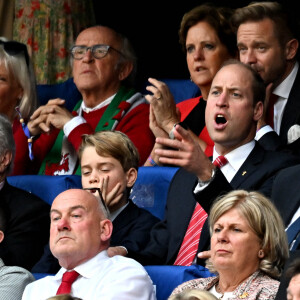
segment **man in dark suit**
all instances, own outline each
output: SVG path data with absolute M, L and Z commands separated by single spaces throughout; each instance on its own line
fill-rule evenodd
M 255 137 L 263 147 L 268 150 L 288 149 L 300 156 L 300 79 L 299 64 L 297 60 L 299 42 L 298 31 L 298 24 L 292 23 L 298 20 L 298 16 L 293 16 L 277 2 L 268 2 L 262 3 L 258 2 L 235 10 L 233 17 L 233 23 L 237 31 L 237 43 L 241 61 L 248 64 L 260 74 L 271 93 L 269 100 L 265 102 L 265 113 L 262 118 L 258 123 L 258 131 Z
M 300 165 L 295 165 L 297 166 L 292 166 L 281 171 L 280 171 L 278 175 L 274 181 L 271 199 L 274 203 L 278 209 L 283 219 L 284 223 L 288 231 L 294 223 L 300 216 L 300 195 L 299 191 L 300 173 Z M 289 259 L 286 263 L 284 273 L 281 277 L 279 290 L 276 296 L 276 300 L 281 300 L 286 299 L 287 288 L 289 283 L 289 279 L 285 275 L 286 271 L 289 266 L 296 258 L 300 259 L 300 225 L 298 228 L 298 233 L 294 239 L 290 241 L 290 246 L 294 248 L 291 243 L 297 243 L 297 247 L 290 251 L 290 255 Z
M 165 219 L 154 226 L 151 232 L 151 238 L 145 249 L 141 253 L 128 252 L 129 256 L 136 259 L 145 265 L 150 264 L 174 264 L 195 207 L 195 198 L 208 214 L 214 199 L 222 194 L 234 189 L 258 190 L 267 196 L 271 195 L 273 180 L 279 170 L 300 162 L 298 158 L 286 153 L 266 151 L 254 140 L 257 122 L 263 113 L 263 101 L 265 97 L 265 89 L 263 81 L 257 73 L 248 66 L 237 61 L 230 61 L 222 67 L 214 78 L 207 102 L 206 111 L 206 125 L 209 133 L 215 144 L 213 158 L 223 155 L 229 163 L 220 167 L 216 167 L 189 135 L 188 131 L 177 124 L 174 131 L 176 140 L 159 138 L 155 141 L 169 149 L 157 149 L 156 153 L 161 163 L 175 165 L 183 167 L 174 177 L 168 197 Z M 197 251 L 208 249 L 210 239 L 208 231 L 204 230 L 201 234 Z
M 33 194 L 9 185 L 6 179 L 12 169 L 15 153 L 15 144 L 11 124 L 5 115 L 0 115 L 0 139 L 1 143 L 0 150 L 0 206 L 4 213 L 6 220 L 5 239 L 0 245 L 0 256 L 6 265 L 11 266 L 20 266 L 30 271 L 32 267 L 42 255 L 44 246 L 47 242 L 49 238 L 50 218 L 49 219 L 50 206 Z

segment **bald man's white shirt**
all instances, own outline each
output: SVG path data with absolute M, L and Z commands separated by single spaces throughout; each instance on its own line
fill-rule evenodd
M 120 256 L 108 257 L 107 251 L 102 251 L 90 260 L 74 268 L 80 275 L 76 281 L 72 285 L 71 295 L 78 297 L 84 300 L 134 300 L 156 300 L 155 290 L 152 282 L 148 274 L 141 264 L 134 260 L 126 257 Z M 62 268 L 55 276 L 48 276 L 27 285 L 23 294 L 22 300 L 44 300 L 55 295 L 62 280 L 62 276 L 66 269 Z

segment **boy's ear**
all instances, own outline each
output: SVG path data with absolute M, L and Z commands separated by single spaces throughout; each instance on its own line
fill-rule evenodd
M 137 170 L 135 168 L 131 168 L 126 172 L 127 182 L 127 187 L 131 188 L 134 184 L 137 178 Z

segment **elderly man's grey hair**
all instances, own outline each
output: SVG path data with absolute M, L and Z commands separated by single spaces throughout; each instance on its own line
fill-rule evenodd
M 7 167 L 6 172 L 6 174 L 8 174 L 12 171 L 15 154 L 15 143 L 13 135 L 12 126 L 11 122 L 10 121 L 6 115 L 2 114 L 0 114 L 0 155 L 1 159 L 2 157 L 6 152 L 10 152 L 12 154 L 12 158 L 10 163 Z

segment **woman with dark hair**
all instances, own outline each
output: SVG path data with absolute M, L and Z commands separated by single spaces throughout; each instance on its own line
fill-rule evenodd
M 191 80 L 198 86 L 201 92 L 201 96 L 196 98 L 186 100 L 181 102 L 176 106 L 172 95 L 168 87 L 165 83 L 149 77 L 150 86 L 146 89 L 153 94 L 145 96 L 150 104 L 150 126 L 153 132 L 156 137 L 169 137 L 174 139 L 173 129 L 177 123 L 189 129 L 193 136 L 199 143 L 202 149 L 208 156 L 212 156 L 213 143 L 206 129 L 204 116 L 207 97 L 211 86 L 212 80 L 224 61 L 237 57 L 236 37 L 234 32 L 231 27 L 230 20 L 233 10 L 229 8 L 218 7 L 208 4 L 204 4 L 194 8 L 185 14 L 182 19 L 179 31 L 179 40 L 185 54 Z M 159 163 L 154 151 L 159 145 L 155 144 L 154 148 L 148 160 L 145 165 L 148 166 L 154 165 Z

